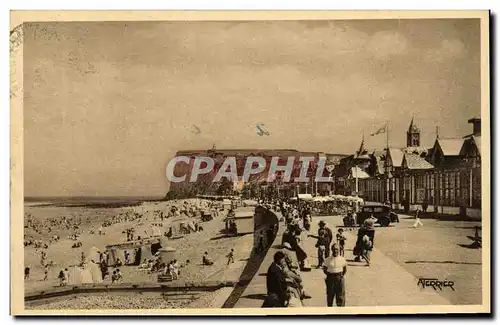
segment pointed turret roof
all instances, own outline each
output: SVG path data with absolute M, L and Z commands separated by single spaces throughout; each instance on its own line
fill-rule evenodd
M 414 117 L 412 117 L 412 119 L 408 129 L 408 133 L 418 133 L 420 132 L 419 128 L 415 125 L 414 121 Z

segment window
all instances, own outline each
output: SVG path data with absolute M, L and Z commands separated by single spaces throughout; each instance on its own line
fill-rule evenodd
M 412 146 L 419 146 L 419 135 L 417 134 L 413 134 L 412 137 Z

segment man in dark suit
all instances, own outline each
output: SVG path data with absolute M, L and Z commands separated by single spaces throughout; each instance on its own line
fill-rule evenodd
M 287 295 L 287 284 L 284 271 L 285 263 L 285 253 L 279 251 L 274 254 L 274 260 L 271 264 L 267 272 L 266 278 L 267 290 L 267 298 L 264 303 L 263 307 L 286 307 Z

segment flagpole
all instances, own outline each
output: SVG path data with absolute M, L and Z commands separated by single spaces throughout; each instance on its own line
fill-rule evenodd
M 387 147 L 385 148 L 389 149 L 389 133 L 388 120 L 386 120 L 386 143 Z
M 391 186 L 390 182 L 389 175 L 386 170 L 387 183 L 386 184 L 386 192 L 384 200 L 390 201 L 389 200 L 389 195 Z M 386 119 L 386 151 L 386 157 L 388 157 L 389 149 L 389 132 L 388 119 Z M 387 159 L 385 162 L 386 166 L 387 164 Z

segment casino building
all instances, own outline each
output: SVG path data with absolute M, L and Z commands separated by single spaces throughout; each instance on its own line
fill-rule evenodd
M 465 215 L 473 217 L 480 217 L 481 210 L 481 118 L 474 117 L 468 120 L 472 127 L 472 133 L 459 138 L 440 138 L 438 134 L 431 148 L 422 147 L 420 141 L 420 130 L 412 118 L 406 134 L 406 148 L 396 148 L 390 147 L 383 150 L 367 151 L 362 146 L 356 153 L 341 160 L 334 173 L 336 193 L 347 195 L 355 194 L 356 184 L 356 177 L 358 184 L 358 195 L 366 201 L 377 202 L 389 202 L 395 209 L 412 210 L 423 208 L 430 212 Z

